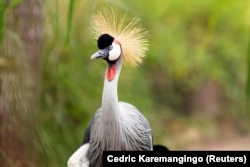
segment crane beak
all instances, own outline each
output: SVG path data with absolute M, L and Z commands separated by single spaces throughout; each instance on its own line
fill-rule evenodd
M 108 48 L 104 48 L 106 49 L 101 49 L 99 50 L 91 56 L 91 59 L 103 58 L 107 58 L 109 54 L 109 52 Z

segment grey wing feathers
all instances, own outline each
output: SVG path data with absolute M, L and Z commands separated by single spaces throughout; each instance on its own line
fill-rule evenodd
M 124 102 L 119 102 L 119 103 L 122 107 L 122 108 L 126 110 L 125 112 L 131 112 L 134 116 L 135 117 L 139 117 L 136 119 L 141 120 L 141 123 L 142 121 L 144 127 L 146 128 L 144 129 L 151 129 L 151 128 L 147 120 L 140 112 L 136 107 L 128 103 Z
M 139 144 L 139 150 L 143 150 L 148 151 L 153 149 L 152 142 L 152 135 L 150 126 L 147 120 L 139 111 L 136 107 L 128 103 L 124 102 L 119 102 L 119 104 L 123 113 L 123 119 L 128 128 L 126 134 L 130 135 L 130 133 L 134 132 L 132 137 L 136 138 L 132 140 L 136 143 L 137 143 L 137 147 Z

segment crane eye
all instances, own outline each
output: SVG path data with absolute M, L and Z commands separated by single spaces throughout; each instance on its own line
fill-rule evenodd
M 111 45 L 107 48 L 110 50 L 114 49 L 113 48 L 113 46 Z

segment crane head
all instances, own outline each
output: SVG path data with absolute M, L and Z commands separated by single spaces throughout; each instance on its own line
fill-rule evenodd
M 91 59 L 100 58 L 102 58 L 106 60 L 110 63 L 117 60 L 121 55 L 121 47 L 120 43 L 116 40 L 115 39 L 115 38 L 108 34 L 103 34 L 98 38 L 97 43 L 99 50 L 91 56 Z
M 92 32 L 94 39 L 96 39 L 99 50 L 98 52 L 94 54 L 91 58 L 103 58 L 109 61 L 117 60 L 121 55 L 124 63 L 132 66 L 136 66 L 142 62 L 142 58 L 144 57 L 147 50 L 148 42 L 148 31 L 141 27 L 139 23 L 139 19 L 135 18 L 129 19 L 129 18 L 126 12 L 122 17 L 118 15 L 117 11 L 112 8 L 110 9 L 105 9 L 95 12 L 91 18 L 90 23 L 90 29 Z

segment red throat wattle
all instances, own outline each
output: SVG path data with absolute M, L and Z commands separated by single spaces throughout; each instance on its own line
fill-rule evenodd
M 113 64 L 109 66 L 107 72 L 107 77 L 108 81 L 112 81 L 114 78 L 116 74 L 116 66 L 117 65 Z

